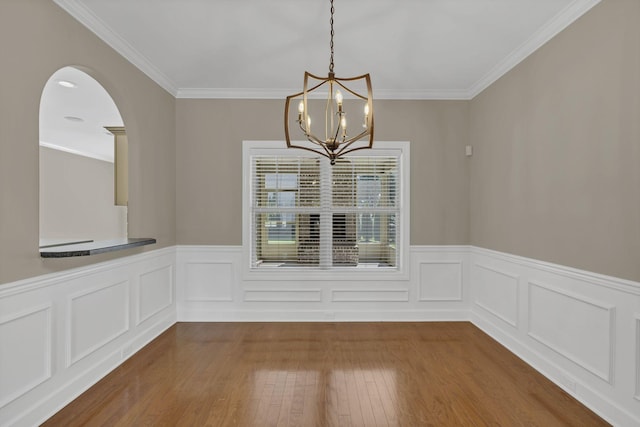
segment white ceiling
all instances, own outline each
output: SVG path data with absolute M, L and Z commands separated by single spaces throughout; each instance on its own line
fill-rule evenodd
M 114 157 L 114 136 L 104 129 L 105 126 L 123 126 L 123 122 L 119 112 L 113 100 L 104 88 L 95 80 L 87 74 L 73 67 L 64 67 L 54 73 L 46 83 L 40 101 L 39 139 L 42 146 L 102 160 L 112 162 Z M 75 87 L 64 87 L 59 84 L 61 81 L 74 83 Z
M 327 75 L 329 59 L 329 0 L 53 0 L 174 96 L 189 98 L 283 98 L 301 89 L 304 70 L 319 75 Z M 347 77 L 371 73 L 375 99 L 470 99 L 600 1 L 590 0 L 335 0 L 335 72 L 338 77 Z

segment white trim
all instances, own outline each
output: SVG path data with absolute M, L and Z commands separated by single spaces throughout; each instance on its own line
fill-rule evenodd
M 42 275 L 13 282 L 0 285 L 0 299 L 11 296 L 25 293 L 33 291 L 69 281 L 82 278 L 121 267 L 130 266 L 136 263 L 153 259 L 163 256 L 170 255 L 175 256 L 176 246 L 171 246 L 134 255 L 131 255 L 116 259 L 90 265 Z
M 130 330 L 130 321 L 129 317 L 130 309 L 130 284 L 128 280 L 122 280 L 115 283 L 102 284 L 70 295 L 67 300 L 67 319 L 66 323 L 67 327 L 66 333 L 67 337 L 66 366 L 68 368 L 110 343 Z M 124 320 L 122 328 L 103 338 L 90 347 L 85 349 L 78 354 L 74 354 L 74 345 L 77 339 L 73 333 L 74 317 L 73 302 L 79 299 L 111 288 L 115 288 L 124 284 L 125 291 L 124 294 Z
M 472 99 L 483 91 L 507 73 L 558 34 L 600 2 L 602 0 L 575 0 L 549 21 L 528 39 L 524 43 L 519 46 L 471 86 L 467 92 L 468 99 Z
M 0 286 L 0 312 L 16 312 L 0 319 L 1 323 L 42 311 L 46 317 L 42 323 L 47 337 L 43 347 L 44 364 L 42 374 L 38 374 L 36 384 L 26 375 L 22 382 L 26 386 L 9 396 L 11 401 L 4 399 L 0 407 L 0 425 L 39 425 L 176 322 L 175 279 L 176 247 L 168 247 L 69 270 L 26 279 Z M 103 319 L 95 319 L 85 310 L 81 320 L 72 316 L 73 301 L 88 295 L 108 289 L 116 290 L 111 301 L 118 314 L 118 323 L 111 329 L 107 328 L 97 337 L 90 335 L 95 331 L 90 324 L 82 325 L 83 337 L 91 337 L 76 351 L 73 347 L 73 322 L 98 322 Z M 166 285 L 160 289 L 161 295 L 148 293 L 142 296 L 132 289 L 138 278 L 148 272 L 153 272 L 164 267 L 169 267 L 172 303 L 138 325 L 131 322 L 135 307 L 140 304 L 140 299 L 148 296 L 150 302 L 166 295 Z M 101 304 L 92 300 L 90 304 Z M 156 287 L 150 287 L 152 293 Z
M 52 318 L 52 303 L 46 304 L 30 308 L 21 312 L 0 318 L 0 326 L 42 312 L 46 312 L 46 323 L 45 330 L 46 338 L 44 360 L 44 370 L 43 375 L 26 384 L 21 388 L 14 390 L 11 394 L 0 400 L 0 408 L 1 408 L 27 393 L 51 378 L 53 358 L 52 349 L 52 333 L 53 329 Z
M 422 292 L 422 286 L 418 285 L 418 301 L 425 302 L 457 301 L 463 301 L 464 289 L 463 291 L 464 275 L 464 266 L 462 261 L 458 260 L 454 260 L 450 261 L 423 261 L 418 263 L 418 270 L 419 272 L 422 265 L 459 265 L 459 273 L 460 277 L 458 283 L 457 292 L 458 290 L 458 296 L 454 297 L 423 297 Z
M 51 377 L 27 391 L 19 398 L 0 407 L 0 424 L 38 425 L 84 391 L 177 321 L 470 321 L 613 425 L 640 425 L 640 315 L 634 303 L 640 289 L 639 283 L 471 246 L 410 246 L 411 263 L 460 260 L 463 264 L 463 290 L 476 291 L 478 277 L 471 265 L 478 262 L 498 271 L 513 271 L 523 283 L 548 283 L 563 294 L 574 295 L 590 304 L 607 309 L 610 313 L 612 341 L 610 383 L 606 383 L 579 365 L 527 335 L 527 316 L 524 312 L 517 330 L 505 326 L 482 310 L 470 304 L 472 292 L 465 292 L 462 302 L 444 301 L 419 302 L 414 294 L 420 276 L 413 273 L 408 281 L 386 281 L 379 279 L 369 282 L 348 279 L 328 282 L 305 281 L 281 283 L 270 281 L 245 281 L 239 272 L 239 265 L 242 261 L 242 248 L 238 246 L 205 246 L 185 245 L 160 249 L 85 267 L 5 284 L 0 287 L 0 304 L 15 311 L 11 318 L 31 312 L 46 310 L 51 316 L 52 359 L 62 366 L 56 370 L 52 364 Z M 88 290 L 93 286 L 127 279 L 133 284 L 140 275 L 173 263 L 174 287 L 179 290 L 185 285 L 184 264 L 193 260 L 232 263 L 237 297 L 234 301 L 189 302 L 178 292 L 173 305 L 127 332 L 71 368 L 65 368 L 67 302 L 69 296 Z M 245 291 L 256 291 L 269 296 L 265 301 L 241 301 Z M 304 303 L 280 300 L 290 291 L 303 291 Z M 526 292 L 520 292 L 518 304 L 523 311 L 529 309 Z M 335 292 L 355 301 L 331 301 Z M 138 304 L 140 295 L 131 292 L 131 306 Z M 384 291 L 391 297 L 384 298 Z
M 267 155 L 288 154 L 313 157 L 317 156 L 304 150 L 287 149 L 284 141 L 264 141 L 244 140 L 243 145 L 243 195 L 242 199 L 243 237 L 242 252 L 243 250 L 242 275 L 243 280 L 272 281 L 295 281 L 308 280 L 329 281 L 342 279 L 366 281 L 377 280 L 408 280 L 410 275 L 409 259 L 410 235 L 410 145 L 409 141 L 383 142 L 375 142 L 373 150 L 380 155 L 399 156 L 400 169 L 402 176 L 400 204 L 399 239 L 400 243 L 397 247 L 399 268 L 375 268 L 343 267 L 325 270 L 312 267 L 287 267 L 286 269 L 270 268 L 257 269 L 250 267 L 251 251 L 251 212 L 250 205 L 251 183 L 251 157 L 255 155 Z M 350 157 L 360 157 L 369 155 L 371 150 L 363 150 L 349 154 Z
M 332 289 L 330 301 L 333 302 L 409 302 L 409 289 L 370 289 L 348 288 L 346 289 Z M 385 299 L 380 296 L 376 296 L 376 294 L 389 295 Z M 363 297 L 355 297 L 355 295 L 360 295 Z M 345 294 L 341 298 L 340 294 Z
M 515 311 L 515 319 L 510 319 L 479 301 L 476 294 L 473 302 L 477 306 L 481 308 L 512 327 L 518 329 L 519 309 L 519 304 L 516 303 L 519 301 L 519 286 L 520 276 L 503 271 L 478 263 L 474 263 L 474 266 L 508 278 L 513 280 L 515 283 L 515 300 L 516 304 Z
M 138 326 L 149 319 L 171 306 L 175 300 L 175 279 L 174 281 L 175 276 L 173 264 L 165 265 L 145 272 L 139 275 L 135 288 L 137 302 L 135 320 L 136 318 L 136 326 Z M 141 300 L 140 295 L 142 287 L 142 279 L 144 276 L 167 269 L 168 271 L 170 279 L 169 285 L 172 291 L 169 296 L 169 301 L 164 305 L 157 307 L 151 312 L 141 317 Z
M 199 310 L 195 309 L 179 313 L 180 322 L 335 322 L 381 322 L 385 321 L 394 322 L 451 321 L 470 321 L 469 311 L 465 309 L 444 309 L 430 310 L 414 309 L 382 310 L 378 309 L 372 310 L 327 310 L 317 309 L 295 310 L 270 309 L 256 310 L 245 309 L 219 310 Z
M 635 331 L 635 341 L 636 339 L 635 348 L 635 367 L 636 373 L 635 380 L 635 389 L 634 398 L 640 402 L 640 313 L 635 315 L 635 325 L 636 323 Z
M 79 0 L 53 0 L 55 3 L 92 32 L 119 54 L 130 62 L 152 80 L 169 93 L 175 97 L 178 92 L 178 90 L 174 82 L 141 53 L 120 36 L 85 5 Z
M 177 83 L 168 77 L 148 59 L 121 37 L 79 0 L 54 0 L 55 3 L 144 73 L 164 89 L 176 98 L 197 99 L 285 99 L 288 95 L 301 89 L 272 89 L 226 88 L 197 88 L 179 87 Z M 392 90 L 376 89 L 375 99 L 420 100 L 470 100 L 476 96 L 584 14 L 602 0 L 574 0 L 521 45 L 467 89 L 452 89 Z
M 640 425 L 639 400 L 632 399 L 640 385 L 640 379 L 628 374 L 634 371 L 634 364 L 640 363 L 637 354 L 635 360 L 629 355 L 636 351 L 640 353 L 640 344 L 624 337 L 630 337 L 630 324 L 634 323 L 639 328 L 638 319 L 634 320 L 633 305 L 628 304 L 629 299 L 634 299 L 640 288 L 640 283 L 612 277 L 519 256 L 471 246 L 470 251 L 470 263 L 481 263 L 500 269 L 514 272 L 520 279 L 520 283 L 552 283 L 545 286 L 607 311 L 609 340 L 608 347 L 609 366 L 604 373 L 585 364 L 589 355 L 583 353 L 567 352 L 555 345 L 550 345 L 529 335 L 531 310 L 540 308 L 530 306 L 528 292 L 521 293 L 515 303 L 518 308 L 525 311 L 522 321 L 517 328 L 506 328 L 483 310 L 471 306 L 472 322 L 546 377 L 611 424 L 623 426 Z M 481 278 L 472 272 L 472 290 L 477 293 Z M 563 301 L 558 301 L 555 310 L 562 310 Z
M 537 281 L 528 281 L 528 287 L 529 319 L 527 331 L 526 332 L 528 336 L 578 365 L 587 371 L 608 383 L 613 385 L 615 352 L 615 317 L 616 311 L 615 306 L 602 304 L 592 299 L 584 297 L 575 293 L 565 291 L 556 287 L 541 283 Z M 606 372 L 601 372 L 597 369 L 586 362 L 579 356 L 571 353 L 550 342 L 546 339 L 532 332 L 531 327 L 531 315 L 532 311 L 531 302 L 531 293 L 532 287 L 537 287 L 597 308 L 607 312 L 608 314 L 608 330 L 609 352 L 608 368 Z
M 575 268 L 538 260 L 521 256 L 473 246 L 471 246 L 471 254 L 484 255 L 507 262 L 514 265 L 533 268 L 570 279 L 584 281 L 599 287 L 605 287 L 635 295 L 640 297 L 640 282 L 633 281 L 605 275 Z
M 179 88 L 176 94 L 176 98 L 181 99 L 284 99 L 293 93 L 299 92 L 301 88 L 277 89 L 257 89 L 235 88 Z M 394 90 L 376 89 L 375 94 L 375 100 L 468 100 L 472 98 L 469 90 L 431 90 L 427 89 L 421 90 Z

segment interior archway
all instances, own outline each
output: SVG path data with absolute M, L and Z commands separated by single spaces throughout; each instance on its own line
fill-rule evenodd
M 39 117 L 40 143 L 40 247 L 79 242 L 127 237 L 127 210 L 126 201 L 117 206 L 115 164 L 124 160 L 115 157 L 113 128 L 124 129 L 124 123 L 115 102 L 101 84 L 88 74 L 75 67 L 68 66 L 58 70 L 49 78 L 42 92 Z

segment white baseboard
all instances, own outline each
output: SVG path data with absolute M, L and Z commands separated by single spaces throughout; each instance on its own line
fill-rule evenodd
M 328 311 L 283 311 L 279 310 L 267 311 L 244 311 L 240 310 L 226 311 L 222 310 L 213 312 L 209 310 L 196 311 L 190 310 L 186 313 L 178 313 L 179 319 L 184 322 L 377 322 L 381 321 L 396 322 L 419 321 L 470 321 L 468 310 L 432 310 L 427 312 L 419 310 L 387 311 L 344 311 L 340 312 Z

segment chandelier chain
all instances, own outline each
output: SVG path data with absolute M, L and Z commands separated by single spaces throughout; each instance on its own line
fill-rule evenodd
M 330 53 L 331 51 L 330 57 L 329 72 L 332 73 L 334 72 L 334 17 L 333 19 L 334 13 L 334 1 L 332 0 L 330 2 L 331 6 L 330 13 L 331 14 L 330 21 L 330 29 L 331 27 L 330 36 Z

